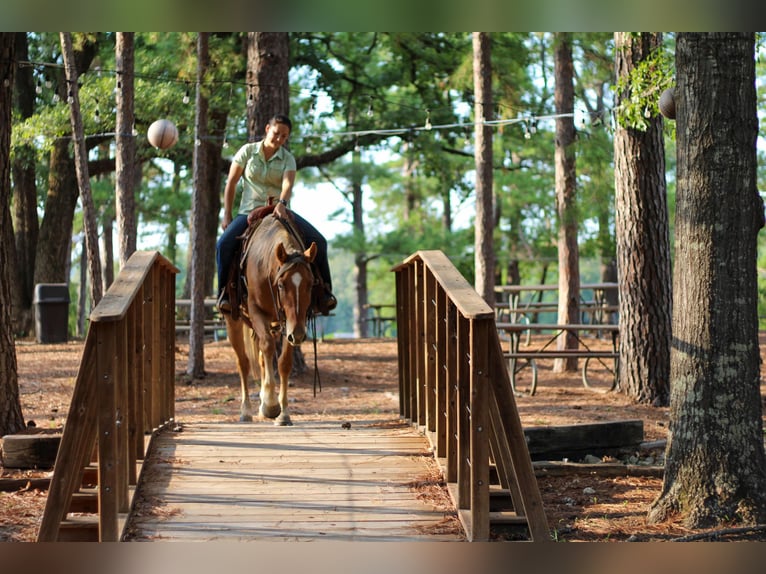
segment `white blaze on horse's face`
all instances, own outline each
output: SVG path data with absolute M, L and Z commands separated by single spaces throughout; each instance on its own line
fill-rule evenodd
M 296 298 L 296 308 L 301 309 L 300 293 L 301 294 L 300 288 L 303 278 L 300 274 L 296 273 L 291 278 L 295 288 Z
M 299 345 L 306 339 L 306 319 L 311 301 L 311 293 L 313 282 L 313 276 L 310 265 L 316 255 L 316 246 L 312 243 L 309 249 L 300 254 L 288 255 L 282 244 L 277 247 L 277 257 L 283 268 L 277 275 L 283 275 L 278 282 L 278 287 L 281 309 L 284 314 L 284 335 L 290 345 Z

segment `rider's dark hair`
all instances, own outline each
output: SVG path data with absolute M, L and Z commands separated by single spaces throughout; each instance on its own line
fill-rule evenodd
M 283 114 L 276 114 L 269 120 L 269 124 L 273 125 L 279 123 L 284 124 L 292 132 L 292 123 L 289 117 Z

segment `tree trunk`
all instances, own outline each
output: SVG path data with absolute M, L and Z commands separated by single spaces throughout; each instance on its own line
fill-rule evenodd
M 492 126 L 484 123 L 493 119 L 491 48 L 489 33 L 473 32 L 473 74 L 475 97 L 474 113 L 475 129 L 476 203 L 475 237 L 474 241 L 475 253 L 475 290 L 490 306 L 494 306 L 494 264 L 493 215 Z
M 560 324 L 570 324 L 579 323 L 579 292 L 580 288 L 579 265 L 579 251 L 577 239 L 578 221 L 576 205 L 575 158 L 575 133 L 573 113 L 574 109 L 574 97 L 573 66 L 571 44 L 571 33 L 557 33 L 554 53 L 555 83 L 555 105 L 557 117 L 556 122 L 555 163 L 555 185 L 559 223 L 558 230 L 558 320 Z M 577 370 L 577 358 L 570 357 L 562 359 L 555 359 L 553 368 L 554 372 Z M 558 350 L 578 348 L 578 342 L 574 333 L 567 332 L 557 339 Z
M 49 164 L 48 190 L 39 231 L 39 237 L 35 260 L 34 283 L 68 283 L 67 272 L 75 209 L 77 204 L 78 194 L 77 180 L 73 163 L 69 151 L 69 139 L 63 138 L 54 142 L 51 150 Z
M 247 116 L 248 133 L 251 140 L 260 139 L 270 118 L 276 114 L 289 114 L 289 88 L 288 83 L 289 61 L 289 34 L 284 32 L 248 32 L 248 65 L 246 79 L 248 87 Z
M 118 229 L 118 240 L 120 269 L 124 266 L 130 256 L 136 251 L 137 241 L 137 224 L 134 185 L 135 181 L 134 171 L 136 160 L 136 139 L 132 133 L 135 120 L 134 115 L 134 32 L 116 33 L 116 65 L 118 84 L 116 92 L 116 174 L 116 217 Z
M 354 255 L 355 266 L 354 275 L 356 302 L 354 313 L 354 336 L 363 338 L 369 336 L 369 325 L 366 320 L 367 316 L 366 306 L 369 302 L 369 296 L 367 284 L 368 276 L 368 266 L 369 258 L 363 247 L 361 251 L 356 251 Z M 355 234 L 359 237 L 365 237 L 364 211 L 362 206 L 363 200 L 363 192 L 361 176 L 362 170 L 360 165 L 361 161 L 361 152 L 354 150 L 352 154 L 351 162 L 353 167 L 351 171 L 351 190 L 350 195 L 352 199 L 352 223 Z M 353 116 L 348 123 L 353 125 Z
M 677 36 L 676 53 L 677 164 L 676 251 L 674 272 L 673 339 L 671 354 L 670 430 L 662 492 L 649 511 L 650 523 L 681 515 L 687 528 L 701 528 L 734 523 L 766 523 L 766 470 L 760 389 L 757 302 L 757 235 L 764 223 L 763 204 L 758 193 L 756 178 L 756 139 L 758 130 L 753 33 L 684 33 Z
M 10 263 L 14 248 L 10 207 L 11 192 L 10 173 L 10 143 L 12 124 L 12 90 L 15 64 L 14 33 L 0 33 L 0 229 L 2 233 L 0 249 L 0 436 L 17 432 L 24 427 L 24 423 L 19 396 L 17 365 L 11 313 L 11 273 L 12 267 Z
M 72 131 L 72 138 L 74 146 L 75 165 L 83 213 L 89 271 L 91 300 L 94 306 L 98 305 L 103 293 L 103 288 L 96 216 L 90 184 L 87 162 L 88 158 L 84 138 L 84 133 L 79 101 L 78 74 L 73 50 L 71 33 L 60 33 L 62 51 L 66 74 Z
M 14 283 L 17 287 L 12 290 L 14 331 L 24 336 L 34 333 L 34 320 L 33 305 L 35 254 L 39 233 L 39 226 L 37 210 L 37 197 L 35 177 L 35 147 L 28 144 L 21 144 L 15 150 L 12 167 L 14 224 L 15 254 L 16 259 Z M 31 117 L 35 110 L 35 86 L 32 67 L 23 67 L 16 70 L 16 96 L 18 114 L 22 120 Z M 28 60 L 27 34 L 19 31 L 15 36 L 16 57 L 18 61 Z
M 615 155 L 615 226 L 618 258 L 620 335 L 619 387 L 637 402 L 667 407 L 669 399 L 669 383 L 672 297 L 671 292 L 670 248 L 665 176 L 665 162 L 661 117 L 650 118 L 648 130 L 644 131 L 617 125 L 614 141 Z M 661 46 L 661 34 L 644 34 L 615 33 L 615 63 L 618 78 L 624 78 L 654 50 Z M 623 99 L 618 93 L 617 105 Z
M 209 103 L 204 82 L 210 62 L 209 51 L 209 33 L 199 32 L 197 43 L 197 72 L 195 138 L 193 165 L 194 177 L 194 188 L 192 204 L 190 247 L 192 255 L 189 273 L 191 277 L 191 304 L 188 365 L 187 374 L 196 378 L 204 378 L 205 370 L 204 366 L 205 270 L 205 242 L 210 243 L 205 233 L 205 215 L 208 209 L 209 200 L 207 152 L 208 146 L 201 143 L 207 140 Z
M 61 137 L 53 143 L 49 163 L 48 188 L 39 235 L 35 258 L 34 283 L 69 283 L 68 275 L 74 215 L 79 193 L 74 163 L 69 153 L 70 139 Z M 79 73 L 87 70 L 97 52 L 98 43 L 86 40 L 74 53 L 74 59 Z M 58 75 L 61 73 L 57 70 L 51 73 L 57 76 L 54 80 L 58 88 L 58 96 L 66 102 L 67 96 L 67 81 Z
M 214 278 L 216 274 L 215 261 L 215 239 L 220 223 L 221 199 L 223 164 L 223 139 L 225 135 L 228 114 L 224 111 L 218 110 L 211 110 L 210 115 L 209 137 L 206 144 L 207 164 L 207 181 L 206 190 L 208 194 L 208 203 L 203 227 L 205 235 L 203 243 L 206 247 L 204 254 L 204 293 L 214 295 Z

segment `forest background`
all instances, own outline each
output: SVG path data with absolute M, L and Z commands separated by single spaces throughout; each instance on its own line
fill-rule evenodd
M 292 206 L 328 237 L 338 310 L 320 326 L 325 334 L 368 335 L 366 304 L 394 303 L 392 267 L 419 249 L 441 249 L 471 282 L 474 278 L 475 169 L 473 143 L 474 117 L 471 34 L 465 33 L 289 33 L 290 114 L 295 126 L 288 145 L 298 160 L 299 172 Z M 135 169 L 139 249 L 159 250 L 179 268 L 176 297 L 189 298 L 191 205 L 194 185 L 193 154 L 195 145 L 209 145 L 214 190 L 204 224 L 213 237 L 220 232 L 220 196 L 231 156 L 248 138 L 248 119 L 254 85 L 247 73 L 246 33 L 219 33 L 210 36 L 210 65 L 202 87 L 209 102 L 210 130 L 204 141 L 195 141 L 196 33 L 135 33 L 135 138 L 140 169 Z M 492 33 L 493 229 L 496 283 L 557 283 L 558 241 L 554 164 L 555 128 L 553 33 Z M 17 252 L 35 265 L 23 281 L 15 322 L 19 336 L 33 335 L 33 284 L 64 282 L 70 285 L 70 335 L 83 335 L 89 309 L 82 212 L 73 170 L 60 165 L 71 145 L 68 97 L 58 33 L 27 33 L 25 51 L 18 53 L 29 94 L 20 94 L 13 118 L 12 148 L 15 182 L 31 174 L 37 194 L 38 231 L 33 223 L 14 220 Z M 615 89 L 614 39 L 612 33 L 576 33 L 572 35 L 575 99 L 576 206 L 581 283 L 615 279 L 614 165 Z M 117 71 L 113 33 L 75 34 L 74 39 L 80 75 L 78 86 L 104 270 L 105 289 L 119 268 L 115 245 L 115 101 L 120 75 Z M 632 121 L 637 124 L 656 116 L 660 92 L 672 85 L 674 36 L 668 33 L 650 63 L 652 80 L 637 95 Z M 179 143 L 165 152 L 151 147 L 145 136 L 149 125 L 158 118 L 171 119 L 179 128 Z M 668 200 L 672 244 L 675 154 L 673 122 L 664 122 Z M 766 294 L 766 251 L 762 234 L 759 240 L 759 293 Z M 762 36 L 758 36 L 757 83 L 763 86 Z M 213 265 L 205 269 L 207 295 L 215 294 Z M 759 317 L 766 317 L 766 297 L 760 296 Z M 758 89 L 758 110 L 764 116 L 764 93 Z M 62 212 L 73 208 L 71 231 Z M 763 161 L 759 161 L 759 189 L 763 189 Z M 211 241 L 205 257 L 212 260 L 215 243 Z M 25 244 L 18 232 L 30 234 Z M 765 153 L 759 138 L 759 159 Z

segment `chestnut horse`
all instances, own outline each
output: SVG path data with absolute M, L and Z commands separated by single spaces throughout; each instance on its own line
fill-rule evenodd
M 311 266 L 317 250 L 315 242 L 306 250 L 290 222 L 266 215 L 245 242 L 242 259 L 248 295 L 241 305 L 241 318 L 233 319 L 231 314 L 225 314 L 228 339 L 235 351 L 241 384 L 241 398 L 240 421 L 253 421 L 248 388 L 248 376 L 251 371 L 256 382 L 260 378 L 260 415 L 275 420 L 276 425 L 291 425 L 287 399 L 288 381 L 293 362 L 293 347 L 301 344 L 306 338 L 306 320 L 310 308 L 314 277 Z M 277 337 L 284 337 L 278 367 L 280 388 L 278 398 L 276 393 L 277 377 L 273 367 Z

